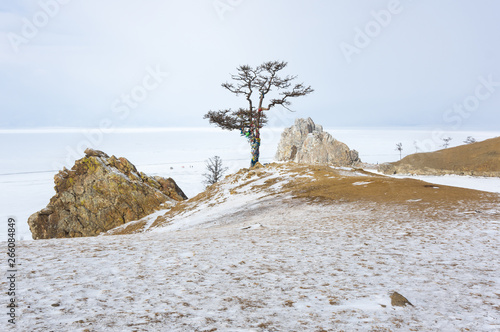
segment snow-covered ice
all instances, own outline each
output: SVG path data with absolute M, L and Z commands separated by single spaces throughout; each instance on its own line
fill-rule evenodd
M 436 184 L 443 185 L 453 186 L 484 191 L 491 192 L 500 193 L 500 178 L 484 177 L 464 176 L 454 175 L 432 176 L 423 176 L 417 175 L 413 176 L 407 175 L 396 175 L 392 177 L 401 178 L 412 178 L 417 179 Z
M 483 177 L 473 176 L 451 175 L 434 176 L 428 175 L 412 175 L 398 174 L 396 175 L 386 175 L 395 178 L 407 178 L 416 179 L 440 185 L 443 185 L 459 187 L 477 190 L 489 192 L 500 193 L 500 178 L 496 177 Z M 379 172 L 369 169 L 366 171 L 376 174 L 383 174 Z

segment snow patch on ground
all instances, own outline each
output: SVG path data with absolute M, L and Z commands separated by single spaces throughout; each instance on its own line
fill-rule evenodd
M 359 182 L 354 182 L 353 185 L 356 186 L 365 186 L 373 182 L 365 182 L 361 181 Z

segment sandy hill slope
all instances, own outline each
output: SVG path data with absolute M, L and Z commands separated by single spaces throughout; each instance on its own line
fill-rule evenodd
M 24 281 L 19 296 L 19 329 L 33 331 L 273 331 L 454 331 L 459 330 L 490 331 L 500 328 L 498 281 L 500 234 L 500 196 L 492 193 L 435 185 L 412 179 L 394 179 L 357 170 L 287 164 L 275 164 L 260 168 L 241 171 L 212 186 L 205 192 L 172 208 L 120 227 L 110 233 L 119 234 L 90 238 L 41 240 L 23 243 L 19 280 Z M 414 305 L 404 307 L 392 306 L 391 292 L 399 292 Z
M 489 176 L 500 176 L 500 136 L 480 142 L 469 144 L 428 153 L 421 153 L 410 155 L 397 162 L 388 164 L 381 165 L 379 169 L 386 174 L 410 174 L 433 175 L 453 174 L 464 175 Z

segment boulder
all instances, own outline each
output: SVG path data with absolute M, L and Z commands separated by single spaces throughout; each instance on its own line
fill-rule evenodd
M 403 307 L 407 305 L 413 306 L 413 304 L 408 301 L 405 297 L 397 292 L 392 292 L 394 293 L 390 294 L 391 304 L 393 306 L 399 306 Z
M 174 180 L 162 178 L 157 176 L 151 177 L 137 171 L 136 167 L 125 158 L 110 157 L 103 152 L 90 149 L 86 149 L 84 158 L 77 160 L 71 170 L 65 168 L 57 173 L 54 178 L 56 195 L 51 198 L 47 207 L 29 217 L 28 223 L 34 239 L 95 236 L 128 222 L 140 219 L 158 210 L 166 204 L 174 204 L 187 198 Z
M 276 155 L 276 160 L 281 161 L 290 161 L 307 164 L 322 164 L 338 166 L 353 166 L 361 162 L 357 150 L 350 150 L 348 146 L 332 137 L 329 133 L 323 131 L 323 126 L 315 124 L 311 118 L 306 119 L 296 119 L 294 125 L 284 130 L 281 136 Z

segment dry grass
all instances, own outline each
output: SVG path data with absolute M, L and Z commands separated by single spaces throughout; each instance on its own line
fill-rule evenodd
M 391 164 L 394 166 L 406 168 L 414 170 L 433 170 L 444 171 L 445 173 L 466 174 L 471 174 L 489 176 L 500 176 L 500 136 L 480 142 L 441 150 L 433 152 L 413 154 L 406 157 L 399 161 Z
M 472 205 L 476 202 L 494 201 L 498 202 L 499 198 L 497 194 L 483 192 L 475 190 L 439 185 L 431 185 L 421 180 L 407 179 L 398 179 L 375 175 L 361 170 L 352 171 L 353 175 L 349 176 L 342 176 L 339 171 L 329 167 L 313 166 L 303 166 L 313 175 L 314 181 L 307 179 L 299 179 L 291 182 L 284 187 L 299 198 L 318 199 L 324 203 L 331 202 L 368 202 L 392 204 L 402 204 L 412 206 L 431 205 L 435 207 L 450 206 L 467 203 Z M 357 183 L 368 183 L 364 185 L 352 185 Z
M 378 211 L 396 206 L 406 211 L 411 216 L 423 216 L 427 220 L 445 220 L 453 217 L 458 210 L 474 212 L 500 203 L 500 196 L 497 194 L 462 188 L 430 184 L 423 181 L 411 179 L 397 179 L 370 173 L 357 169 L 350 170 L 336 169 L 326 166 L 303 165 L 292 163 L 285 164 L 271 164 L 266 167 L 255 169 L 244 169 L 211 186 L 205 191 L 186 201 L 180 202 L 154 221 L 150 227 L 162 227 L 170 224 L 174 217 L 181 215 L 187 215 L 203 206 L 208 209 L 219 204 L 226 202 L 228 198 L 224 191 L 228 189 L 230 195 L 244 195 L 249 192 L 262 194 L 262 198 L 267 197 L 276 198 L 278 202 L 281 196 L 289 196 L 316 204 L 363 203 L 364 206 L 372 206 L 373 211 Z M 145 231 L 146 222 L 136 222 L 109 233 L 114 234 L 131 234 Z
M 134 222 L 131 222 L 121 227 L 115 228 L 107 232 L 106 235 L 117 235 L 134 234 L 139 233 L 144 231 L 147 224 L 145 221 L 138 221 Z

